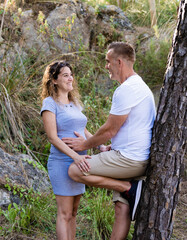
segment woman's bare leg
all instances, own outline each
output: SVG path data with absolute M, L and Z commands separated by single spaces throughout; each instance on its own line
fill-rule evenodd
M 72 213 L 71 228 L 70 239 L 74 240 L 76 235 L 76 219 L 79 203 L 80 203 L 80 199 L 82 195 L 78 195 L 74 197 L 73 209 Z
M 76 229 L 76 214 L 80 199 L 81 196 L 62 196 L 56 195 L 57 209 L 57 219 L 56 226 L 57 236 L 58 240 L 71 240 L 75 238 L 76 237 L 72 238 L 72 236 L 75 236 Z
M 129 190 L 131 186 L 130 182 L 126 181 L 119 180 L 107 177 L 93 175 L 89 175 L 85 176 L 79 169 L 75 164 L 71 164 L 69 168 L 68 174 L 74 181 L 83 183 L 89 186 L 99 187 L 100 188 L 104 188 L 121 192 Z

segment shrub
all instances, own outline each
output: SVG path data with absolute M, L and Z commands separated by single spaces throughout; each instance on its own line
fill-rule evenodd
M 166 40 L 155 40 L 154 38 L 150 40 L 150 42 L 148 48 L 143 53 L 142 49 L 137 51 L 137 59 L 135 65 L 135 69 L 149 86 L 152 87 L 159 85 L 163 82 L 164 73 L 165 73 L 168 55 L 171 44 L 171 42 Z

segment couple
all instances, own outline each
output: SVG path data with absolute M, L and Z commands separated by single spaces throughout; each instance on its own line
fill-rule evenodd
M 126 239 L 130 226 L 131 220 L 134 220 L 135 211 L 140 197 L 141 192 L 142 180 L 136 181 L 133 179 L 143 175 L 146 169 L 150 150 L 152 130 L 155 117 L 155 108 L 154 99 L 151 91 L 141 78 L 134 71 L 133 67 L 135 60 L 135 53 L 133 48 L 129 44 L 122 42 L 113 42 L 108 46 L 108 50 L 106 56 L 106 69 L 109 71 L 110 79 L 119 81 L 120 85 L 114 92 L 110 113 L 104 125 L 103 124 L 93 136 L 86 128 L 87 118 L 82 112 L 80 98 L 75 80 L 73 79 L 71 66 L 66 62 L 61 61 L 50 64 L 45 71 L 42 84 L 42 96 L 43 102 L 41 113 L 46 133 L 51 145 L 50 153 L 47 165 L 50 179 L 56 199 L 57 205 L 57 220 L 56 227 L 58 240 L 71 240 L 75 239 L 76 227 L 76 215 L 81 196 L 85 190 L 85 185 L 92 186 L 114 190 L 113 199 L 115 206 L 115 220 L 112 231 L 111 240 L 119 240 Z M 96 155 L 91 156 L 87 155 L 86 150 L 94 147 L 99 147 L 102 152 Z M 111 139 L 111 151 L 109 146 L 101 145 Z

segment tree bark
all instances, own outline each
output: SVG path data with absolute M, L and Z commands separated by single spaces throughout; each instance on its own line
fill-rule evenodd
M 181 177 L 184 165 L 184 158 L 186 150 L 187 128 L 186 130 L 187 110 L 187 55 L 187 0 L 181 0 L 179 9 L 177 26 L 174 35 L 171 50 L 165 75 L 157 112 L 157 115 L 153 129 L 152 146 L 151 148 L 150 161 L 147 172 L 147 179 L 143 191 L 135 225 L 135 230 L 133 240 L 167 240 L 171 238 L 175 215 L 175 211 L 178 200 Z
M 149 0 L 150 11 L 151 23 L 151 27 L 152 27 L 157 24 L 156 11 L 156 5 L 155 0 Z

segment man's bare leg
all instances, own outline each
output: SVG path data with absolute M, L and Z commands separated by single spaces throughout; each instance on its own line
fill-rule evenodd
M 79 169 L 75 164 L 71 164 L 69 168 L 68 174 L 74 181 L 83 183 L 89 186 L 93 186 L 96 187 L 109 189 L 119 191 L 117 192 L 121 192 L 129 190 L 131 186 L 130 182 L 126 181 L 123 181 L 106 177 L 93 175 L 89 175 L 85 176 Z
M 129 207 L 128 205 L 118 201 L 116 202 L 115 203 L 115 221 L 113 226 L 111 238 L 110 240 L 124 240 L 127 238 L 130 227 L 131 222 L 130 217 L 129 211 Z

